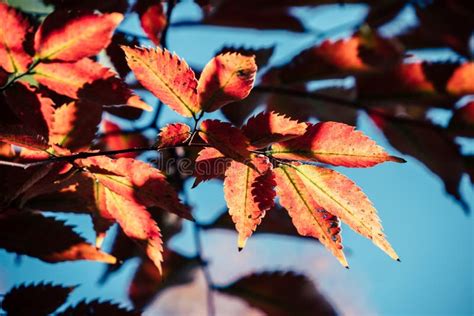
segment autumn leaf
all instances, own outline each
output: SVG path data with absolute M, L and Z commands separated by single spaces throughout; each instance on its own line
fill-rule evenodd
M 50 131 L 51 131 L 54 120 L 54 102 L 45 96 L 36 89 L 24 83 L 15 83 L 5 92 L 5 99 L 13 113 L 15 114 L 25 127 L 34 131 L 39 135 L 48 140 Z
M 3 298 L 1 308 L 10 315 L 49 315 L 66 302 L 69 295 L 75 287 L 67 287 L 50 283 L 39 283 L 37 284 L 22 284 L 11 289 Z
M 169 124 L 162 128 L 158 136 L 157 144 L 158 148 L 170 147 L 174 147 L 179 146 L 185 144 L 188 139 L 190 138 L 191 134 L 191 128 L 187 125 L 183 123 L 172 123 L 174 124 Z
M 236 53 L 224 53 L 215 57 L 206 65 L 201 74 L 197 89 L 199 96 L 199 102 L 202 109 L 207 112 L 212 112 L 217 110 L 230 102 L 241 100 L 248 96 L 253 86 L 256 74 L 257 68 L 255 61 L 255 56 L 247 56 Z
M 288 212 L 299 234 L 303 236 L 310 236 L 318 239 L 339 261 L 343 266 L 347 268 L 348 264 L 343 251 L 342 241 L 340 233 L 339 219 L 328 212 L 328 210 L 309 189 L 294 167 L 283 165 L 275 169 L 276 190 L 280 203 Z
M 35 35 L 35 42 L 36 58 L 49 61 L 76 61 L 86 57 L 96 55 L 110 43 L 114 30 L 123 19 L 123 15 L 119 13 L 103 14 L 98 14 L 89 12 L 67 11 L 57 10 L 48 16 L 41 25 Z
M 4 215 L 0 217 L 0 247 L 8 251 L 35 257 L 50 263 L 66 261 L 81 260 L 89 260 L 110 263 L 116 263 L 116 258 L 99 250 L 94 246 L 86 242 L 83 238 L 73 231 L 71 227 L 64 225 L 64 222 L 49 217 L 45 217 L 39 214 L 25 213 L 21 213 Z M 41 236 L 40 240 L 37 236 Z
M 162 3 L 158 1 L 150 0 L 138 0 L 135 5 L 134 9 L 138 14 L 140 19 L 140 23 L 142 28 L 147 35 L 155 45 L 160 45 L 161 35 L 163 31 L 167 24 L 167 18 Z
M 103 315 L 126 316 L 139 316 L 142 314 L 140 312 L 124 308 L 117 304 L 106 301 L 93 300 L 89 302 L 85 301 L 80 301 L 77 305 L 69 307 L 63 311 L 55 315 L 60 316 L 82 316 Z
M 86 101 L 73 101 L 60 107 L 55 111 L 53 127 L 51 133 L 50 142 L 71 149 L 88 148 L 94 138 L 97 131 L 97 127 L 101 120 L 102 116 L 102 106 Z
M 142 133 L 136 132 L 132 132 L 122 131 L 119 125 L 104 118 L 103 123 L 104 135 L 99 142 L 98 147 L 104 150 L 116 150 L 139 147 L 145 147 L 149 145 L 149 141 Z M 133 158 L 137 157 L 140 153 L 132 152 L 130 153 L 123 153 L 114 156 L 117 158 Z
M 305 316 L 320 315 L 335 316 L 337 313 L 327 300 L 319 292 L 315 286 L 307 277 L 291 272 L 262 272 L 245 276 L 230 284 L 218 287 L 217 290 L 223 293 L 241 298 L 250 305 L 259 309 L 267 315 L 278 316 L 287 316 L 298 315 Z
M 206 143 L 214 147 L 227 157 L 243 162 L 250 157 L 250 153 L 247 148 L 249 147 L 249 140 L 244 135 L 242 131 L 228 123 L 223 122 L 216 120 L 206 120 L 201 123 L 199 134 Z
M 102 156 L 80 159 L 80 164 L 88 169 L 92 174 L 92 178 L 101 183 L 111 191 L 131 201 L 135 201 L 140 204 L 146 207 L 151 207 L 155 206 L 176 214 L 182 218 L 192 219 L 189 208 L 182 204 L 179 199 L 176 192 L 166 180 L 166 176 L 159 170 L 150 166 L 149 164 L 130 158 L 125 158 L 113 159 Z
M 98 63 L 86 58 L 73 63 L 66 63 L 62 62 L 54 63 L 41 63 L 35 69 L 34 77 L 39 83 L 60 94 L 75 99 L 82 99 L 102 105 L 113 107 L 121 107 L 126 105 L 144 110 L 150 111 L 152 108 L 144 102 L 129 89 L 122 80 L 118 78 L 114 72 Z
M 161 262 L 163 261 L 162 254 L 163 249 L 162 245 L 161 234 L 156 222 L 152 219 L 150 214 L 144 206 L 132 200 L 127 199 L 111 190 L 106 187 L 105 192 L 106 203 L 108 212 L 119 224 L 126 235 L 137 242 L 144 250 L 147 255 L 154 263 L 161 273 Z
M 449 123 L 448 130 L 458 136 L 474 137 L 474 101 L 472 101 L 459 108 L 455 110 L 451 119 Z
M 243 249 L 247 240 L 256 229 L 261 222 L 266 212 L 272 208 L 274 204 L 275 193 L 273 189 L 275 185 L 274 177 L 272 171 L 272 165 L 267 157 L 263 156 L 252 157 L 252 164 L 256 167 L 254 169 L 240 162 L 235 161 L 231 162 L 225 173 L 224 188 L 225 199 L 229 208 L 229 212 L 234 222 L 239 235 L 238 240 L 238 245 L 239 251 Z
M 395 260 L 399 260 L 398 256 L 386 239 L 380 220 L 375 209 L 370 201 L 367 197 L 357 185 L 345 176 L 333 170 L 310 165 L 293 165 L 281 168 L 291 175 L 297 175 L 307 190 L 308 194 L 313 197 L 322 208 L 329 213 L 336 216 L 355 231 L 365 237 L 371 240 L 377 246 Z
M 194 172 L 193 174 L 196 178 L 194 183 L 193 188 L 200 184 L 202 182 L 207 181 L 214 178 L 223 178 L 226 170 L 231 162 L 230 158 L 226 159 L 224 155 L 216 149 L 212 147 L 206 147 L 199 152 L 197 157 L 195 161 Z
M 129 65 L 139 82 L 165 104 L 178 113 L 186 117 L 192 117 L 200 110 L 198 102 L 197 87 L 197 81 L 193 71 L 184 60 L 166 50 L 158 47 L 154 49 L 138 48 L 123 47 Z
M 0 125 L 0 141 L 19 146 L 35 150 L 44 150 L 49 147 L 48 142 L 45 138 L 40 135 L 35 131 L 28 128 L 26 128 L 22 125 Z
M 450 93 L 454 95 L 460 96 L 474 93 L 474 62 L 467 62 L 462 64 L 454 71 L 452 75 L 449 79 L 446 85 L 446 90 Z
M 263 112 L 251 118 L 250 118 L 246 124 L 242 128 L 245 135 L 250 141 L 252 146 L 256 148 L 263 148 L 271 144 L 271 143 L 285 141 L 302 135 L 306 133 L 307 124 L 296 121 L 274 112 Z
M 27 19 L 22 16 L 18 11 L 2 2 L 0 5 L 0 21 L 3 21 L 0 25 L 0 68 L 3 68 L 7 73 L 23 72 L 27 69 L 33 58 L 26 53 L 23 46 L 26 38 L 31 29 Z
M 303 136 L 284 142 L 274 144 L 269 152 L 274 157 L 282 159 L 314 161 L 321 162 L 337 166 L 354 167 L 370 167 L 380 163 L 388 161 L 399 162 L 405 162 L 403 159 L 393 156 L 388 155 L 385 150 L 360 131 L 356 131 L 354 127 L 342 123 L 332 122 L 323 122 L 315 125 L 309 125 L 306 132 Z

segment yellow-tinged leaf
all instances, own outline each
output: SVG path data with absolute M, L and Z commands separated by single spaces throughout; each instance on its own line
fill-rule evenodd
M 165 104 L 178 113 L 186 117 L 191 117 L 201 110 L 198 104 L 197 85 L 197 81 L 193 71 L 184 60 L 180 59 L 177 55 L 171 54 L 168 50 L 157 47 L 156 49 L 137 48 L 133 48 L 122 46 L 126 56 L 128 64 L 134 73 L 137 79 L 144 87 L 150 91 Z
M 338 218 L 329 213 L 315 198 L 294 168 L 290 166 L 282 165 L 274 170 L 276 183 L 276 191 L 281 205 L 286 208 L 299 234 L 305 236 L 310 236 L 318 239 L 339 261 L 345 267 L 349 267 L 343 252 L 342 242 Z
M 42 24 L 35 35 L 35 47 L 37 58 L 45 60 L 72 61 L 76 61 L 86 57 L 96 55 L 110 43 L 114 30 L 123 19 L 123 15 L 119 13 L 101 14 L 73 11 L 64 11 L 58 10 L 49 15 Z
M 301 179 L 308 191 L 321 207 L 339 218 L 356 232 L 369 239 L 392 258 L 398 260 L 398 256 L 385 237 L 381 223 L 376 211 L 370 200 L 354 182 L 336 171 L 311 165 L 292 165 L 294 166 L 284 168 L 298 175 Z
M 110 214 L 119 224 L 126 235 L 134 240 L 143 248 L 147 255 L 154 263 L 161 273 L 162 252 L 163 250 L 160 230 L 148 211 L 144 206 L 134 201 L 129 200 L 105 187 L 105 194 L 107 209 Z
M 266 212 L 273 207 L 275 194 L 274 189 L 275 184 L 272 169 L 272 165 L 267 157 L 263 156 L 256 156 L 252 158 L 252 164 L 256 167 L 254 169 L 245 164 L 233 160 L 225 173 L 224 189 L 225 199 L 229 208 L 229 212 L 239 234 L 238 241 L 238 247 L 240 251 L 245 245 L 247 240 L 252 234 L 260 223 Z

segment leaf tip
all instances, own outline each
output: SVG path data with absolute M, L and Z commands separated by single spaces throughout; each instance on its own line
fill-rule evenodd
M 399 258 L 397 258 L 396 261 L 401 262 L 401 259 Z
M 398 163 L 405 163 L 408 162 L 404 159 L 400 157 L 394 156 L 389 156 L 389 161 L 395 162 Z

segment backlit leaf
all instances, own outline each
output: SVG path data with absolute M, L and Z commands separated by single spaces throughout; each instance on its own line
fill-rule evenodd
M 172 123 L 174 124 L 169 124 L 162 128 L 159 133 L 157 142 L 158 148 L 163 147 L 173 147 L 177 146 L 182 145 L 190 138 L 191 134 L 191 128 L 187 125 L 183 123 Z
M 342 241 L 340 233 L 339 219 L 330 213 L 325 208 L 307 187 L 295 169 L 290 166 L 281 166 L 275 169 L 276 188 L 280 203 L 288 212 L 296 229 L 300 235 L 313 237 L 318 239 L 339 261 L 345 267 L 349 267 L 343 251 Z
M 404 162 L 403 159 L 393 156 L 388 155 L 383 148 L 378 145 L 372 140 L 359 131 L 356 131 L 354 127 L 342 123 L 332 122 L 324 122 L 314 125 L 309 125 L 306 132 L 303 136 L 285 142 L 273 144 L 270 152 L 275 158 L 314 161 L 321 162 L 337 166 L 354 167 L 370 167 L 380 163 L 388 161 L 399 162 Z
M 138 48 L 122 47 L 126 55 L 128 64 L 134 73 L 138 81 L 164 103 L 178 113 L 186 117 L 191 117 L 200 110 L 198 103 L 197 86 L 197 81 L 193 71 L 184 60 L 180 59 L 177 55 L 171 53 L 167 50 L 158 47 L 154 49 Z
M 0 25 L 0 68 L 3 68 L 7 72 L 11 73 L 18 72 L 24 72 L 32 61 L 32 57 L 26 53 L 23 46 L 25 39 L 31 28 L 27 20 L 16 10 L 10 7 L 6 3 L 2 2 L 0 4 Z
M 311 165 L 297 165 L 289 167 L 282 167 L 286 171 L 298 176 L 304 184 L 310 194 L 324 210 L 336 216 L 355 231 L 365 237 L 369 239 L 392 258 L 398 260 L 398 256 L 386 239 L 380 220 L 375 209 L 370 201 L 367 197 L 357 185 L 349 179 L 336 171 Z
M 161 35 L 162 32 L 166 26 L 167 22 L 165 11 L 163 5 L 160 1 L 150 0 L 138 0 L 134 6 L 134 10 L 139 14 L 141 27 L 147 35 L 155 45 L 160 45 Z
M 44 60 L 55 61 L 76 61 L 86 57 L 96 55 L 110 43 L 113 32 L 118 25 L 123 20 L 123 15 L 119 13 L 103 14 L 97 14 L 89 12 L 71 11 L 67 11 L 57 10 L 48 16 L 41 25 L 35 35 L 35 48 L 37 58 Z
M 273 207 L 275 194 L 273 189 L 275 185 L 274 177 L 272 171 L 272 165 L 266 156 L 256 156 L 252 158 L 252 164 L 256 167 L 254 169 L 240 162 L 233 161 L 227 169 L 225 173 L 224 190 L 225 199 L 229 209 L 229 213 L 234 222 L 239 235 L 238 240 L 238 246 L 239 250 L 243 249 L 247 240 L 256 229 L 264 217 L 266 212 Z
M 250 141 L 252 146 L 256 148 L 263 148 L 275 142 L 279 142 L 291 139 L 305 134 L 307 125 L 306 123 L 300 123 L 297 121 L 274 112 L 263 112 L 255 116 L 250 118 L 246 124 L 242 128 L 244 133 Z
M 231 102 L 241 100 L 248 96 L 253 86 L 257 69 L 255 61 L 255 56 L 247 56 L 236 53 L 224 53 L 215 57 L 206 65 L 201 74 L 198 85 L 199 102 L 202 109 L 207 112 L 213 112 Z

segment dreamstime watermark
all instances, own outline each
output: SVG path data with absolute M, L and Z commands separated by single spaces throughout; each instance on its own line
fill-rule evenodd
M 223 157 L 214 158 L 198 161 L 185 157 L 181 158 L 168 158 L 160 157 L 154 161 L 160 170 L 167 174 L 173 174 L 177 173 L 184 177 L 195 176 L 208 177 L 212 177 L 216 175 L 223 174 L 233 160 L 231 158 Z

